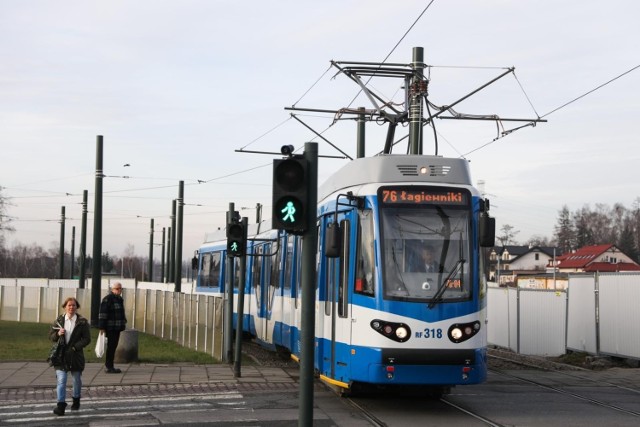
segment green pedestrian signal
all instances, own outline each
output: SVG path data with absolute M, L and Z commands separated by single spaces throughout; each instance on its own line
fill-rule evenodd
M 272 227 L 275 229 L 285 230 L 293 234 L 303 234 L 308 228 L 307 214 L 308 174 L 308 161 L 302 157 L 290 157 L 286 159 L 274 159 L 273 172 Z
M 227 228 L 226 232 L 227 236 L 227 257 L 241 257 L 245 255 L 246 241 L 246 231 L 243 223 L 235 216 L 231 223 L 227 224 Z
M 296 224 L 296 214 L 297 210 L 295 206 L 295 202 L 292 200 L 285 200 L 286 204 L 284 208 L 280 210 L 281 214 L 281 221 L 285 223 L 289 222 L 292 224 Z M 299 219 L 299 214 L 298 217 Z

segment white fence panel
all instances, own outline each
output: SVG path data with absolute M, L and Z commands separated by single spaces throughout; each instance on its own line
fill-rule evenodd
M 48 286 L 54 288 L 52 287 L 63 288 L 79 288 L 79 282 L 78 280 L 68 279 L 50 279 L 48 282 Z
M 44 278 L 20 278 L 18 279 L 17 280 L 17 286 L 28 287 L 48 287 L 48 279 Z
M 586 352 L 592 354 L 598 354 L 596 331 L 596 298 L 595 275 L 570 275 L 568 289 L 567 336 L 567 348 L 574 351 Z
M 17 286 L 17 279 L 13 278 L 0 278 L 0 286 Z
M 519 311 L 520 315 L 519 324 L 520 328 L 519 353 L 528 355 L 547 356 L 557 356 L 565 354 L 566 312 L 566 292 L 562 291 L 519 289 Z
M 599 279 L 600 346 L 601 353 L 610 355 L 640 359 L 640 274 L 600 274 Z
M 507 348 L 510 348 L 509 323 L 509 297 L 507 288 L 488 287 L 487 314 L 488 321 L 487 328 L 487 339 L 489 344 Z

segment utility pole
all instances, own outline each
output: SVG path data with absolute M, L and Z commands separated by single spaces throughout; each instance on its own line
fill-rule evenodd
M 172 277 L 171 272 L 171 268 L 172 250 L 171 252 L 172 244 L 172 227 L 168 227 L 167 239 L 166 256 L 166 266 L 165 279 L 164 283 L 169 283 Z
M 74 268 L 75 254 L 75 226 L 72 226 L 72 230 L 71 249 L 70 272 L 70 276 L 68 278 L 73 279 Z
M 427 80 L 424 79 L 423 71 L 425 67 L 423 56 L 425 50 L 421 47 L 413 47 L 413 56 L 411 66 L 414 71 L 409 90 L 409 140 L 410 154 L 423 154 L 423 134 L 422 130 L 423 112 L 422 110 L 423 106 L 422 102 L 424 96 L 427 92 Z
M 172 200 L 171 231 L 170 257 L 169 260 L 169 276 L 168 283 L 175 283 L 175 270 L 176 266 L 175 264 L 176 232 L 176 199 Z
M 161 261 L 161 273 L 160 282 L 163 283 L 165 282 L 165 276 L 166 278 L 165 271 L 165 235 L 166 231 L 165 227 L 162 228 L 162 232 Z
M 102 217 L 103 175 L 103 136 L 98 135 L 96 145 L 95 197 L 94 217 L 93 238 L 92 282 L 91 297 L 91 322 L 92 326 L 97 327 L 99 322 L 99 312 L 101 296 L 101 277 L 102 261 L 101 257 L 102 245 Z
M 59 259 L 59 270 L 58 279 L 64 279 L 64 249 L 65 227 L 65 206 L 62 206 L 61 209 L 60 230 Z
M 86 245 L 87 223 L 87 210 L 88 190 L 83 190 L 82 214 L 81 239 L 79 253 L 80 262 L 79 265 L 79 289 L 85 289 L 86 271 Z
M 153 282 L 153 242 L 154 224 L 154 220 L 155 219 L 151 218 L 150 223 L 150 227 L 149 250 L 149 263 L 148 270 L 147 274 L 149 282 Z
M 182 251 L 183 229 L 183 217 L 184 195 L 184 181 L 179 181 L 179 195 L 177 201 L 177 205 L 178 211 L 176 236 L 175 269 L 175 292 L 181 292 L 182 270 Z
M 365 158 L 365 126 L 366 122 L 365 111 L 365 107 L 358 107 L 357 128 L 357 158 Z

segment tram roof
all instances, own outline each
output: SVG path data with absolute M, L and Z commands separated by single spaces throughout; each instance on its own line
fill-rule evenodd
M 359 158 L 350 162 L 329 177 L 325 183 L 320 186 L 318 193 L 318 201 L 338 191 L 355 186 L 374 183 L 430 183 L 468 185 L 472 185 L 470 172 L 467 160 L 458 158 L 448 158 L 440 156 L 424 155 L 395 155 L 391 154 L 372 157 Z

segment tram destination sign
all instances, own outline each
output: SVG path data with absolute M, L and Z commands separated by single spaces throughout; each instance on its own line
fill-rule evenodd
M 379 203 L 387 205 L 402 204 L 425 205 L 450 205 L 467 206 L 469 201 L 469 195 L 468 191 L 462 189 L 442 188 L 408 187 L 383 187 L 379 189 Z

